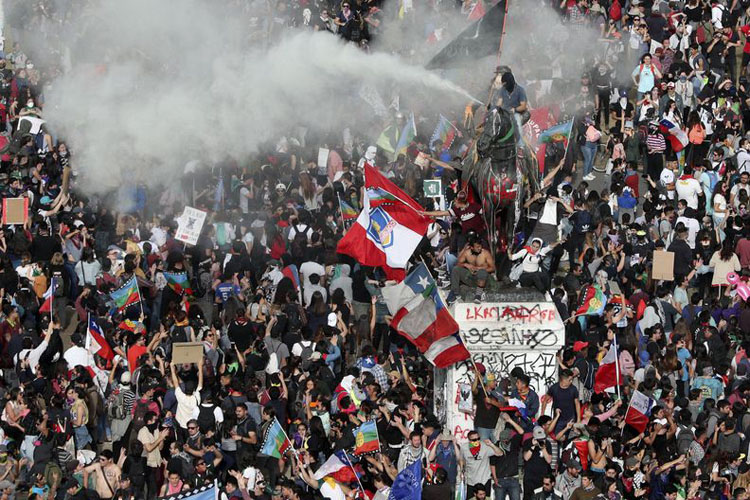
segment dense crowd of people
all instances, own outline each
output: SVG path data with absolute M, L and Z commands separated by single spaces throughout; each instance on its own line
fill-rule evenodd
M 369 144 L 330 148 L 325 164 L 320 164 L 318 146 L 285 136 L 250 159 L 232 159 L 188 174 L 169 189 L 125 185 L 116 197 L 93 195 L 78 188 L 75 154 L 44 120 L 44 87 L 60 68 L 37 68 L 20 43 L 7 43 L 0 64 L 0 183 L 3 197 L 28 200 L 27 222 L 0 226 L 0 392 L 4 400 L 0 426 L 0 498 L 148 500 L 216 487 L 223 498 L 264 499 L 437 498 L 535 500 L 748 498 L 750 483 L 750 285 L 750 37 L 750 2 L 743 0 L 566 0 L 535 3 L 555 11 L 567 29 L 597 33 L 600 52 L 573 76 L 555 52 L 548 53 L 551 75 L 533 74 L 528 63 L 498 69 L 486 105 L 416 117 L 417 131 L 400 152 L 371 136 Z M 453 437 L 435 409 L 434 369 L 411 341 L 391 326 L 394 315 L 383 295 L 386 273 L 335 251 L 362 206 L 365 163 L 372 166 L 421 204 L 432 221 L 411 261 L 432 268 L 449 304 L 458 300 L 491 301 L 494 293 L 518 287 L 534 289 L 553 301 L 565 326 L 565 346 L 557 355 L 557 382 L 542 391 L 522 369 L 499 374 L 473 364 L 474 431 Z M 513 113 L 524 133 L 516 133 L 519 147 L 538 149 L 528 121 L 542 109 L 547 127 L 570 122 L 570 128 L 537 150 L 541 188 L 519 202 L 520 216 L 513 241 L 489 237 L 483 206 L 463 172 L 483 115 L 496 106 Z M 311 28 L 364 46 L 385 32 L 382 24 L 408 22 L 434 34 L 429 8 L 404 0 L 395 18 L 382 16 L 380 1 L 268 2 L 267 31 Z M 208 213 L 195 246 L 175 238 L 186 204 Z M 39 1 L 18 30 L 42 30 L 59 15 L 56 2 Z M 595 382 L 611 351 L 617 357 L 615 386 L 601 391 Z M 355 454 L 366 438 L 360 429 L 374 421 L 376 449 Z M 445 207 L 425 195 L 422 181 L 438 179 Z M 628 416 L 639 397 L 648 401 L 643 427 Z M 432 129 L 435 119 L 449 119 L 450 142 Z M 393 131 L 406 131 L 407 109 L 391 117 Z M 185 342 L 198 346 L 203 355 L 185 362 Z M 419 489 L 401 476 L 417 463 Z M 467 1 L 452 10 L 476 16 L 476 3 Z M 279 434 L 290 442 L 272 451 L 265 445 Z M 591 296 L 603 297 L 606 305 L 592 313 Z M 138 283 L 123 305 L 114 297 Z M 114 198 L 132 200 L 127 209 L 107 203 Z

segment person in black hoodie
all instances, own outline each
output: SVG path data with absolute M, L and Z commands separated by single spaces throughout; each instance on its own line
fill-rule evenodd
M 689 232 L 687 227 L 680 223 L 675 229 L 675 238 L 668 248 L 668 251 L 673 252 L 674 256 L 674 265 L 673 269 L 674 279 L 677 283 L 681 282 L 682 278 L 688 275 L 692 269 L 694 253 L 686 241 L 688 237 Z

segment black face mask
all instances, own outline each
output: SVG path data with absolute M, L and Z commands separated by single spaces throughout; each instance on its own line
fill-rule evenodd
M 477 251 L 471 250 L 471 253 L 476 256 L 480 255 L 482 253 L 481 249 L 480 251 Z
M 158 425 L 158 422 L 153 422 L 155 423 L 147 424 L 146 426 L 149 430 L 149 431 L 153 432 L 157 429 Z

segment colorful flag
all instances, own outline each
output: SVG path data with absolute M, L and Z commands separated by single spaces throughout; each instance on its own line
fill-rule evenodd
M 44 313 L 51 312 L 52 303 L 53 299 L 56 289 L 56 281 L 53 277 L 50 281 L 50 285 L 45 293 L 44 292 L 43 298 L 45 299 L 43 303 L 40 307 L 39 312 Z
M 357 210 L 350 204 L 343 200 L 339 199 L 340 207 L 343 220 L 345 221 L 349 220 L 353 220 L 357 218 L 359 214 Z
M 86 350 L 105 359 L 110 360 L 114 359 L 115 353 L 107 342 L 101 329 L 93 318 L 89 317 L 88 324 L 87 335 L 85 345 Z
M 469 353 L 459 335 L 455 334 L 450 336 L 441 338 L 435 342 L 423 353 L 426 359 L 437 368 L 447 368 L 459 362 L 469 359 Z
M 283 268 L 282 271 L 283 276 L 288 277 L 293 283 L 295 287 L 299 291 L 301 291 L 301 283 L 299 274 L 298 269 L 296 265 L 292 264 Z
M 215 481 L 214 483 L 208 485 L 200 486 L 194 489 L 186 491 L 181 491 L 178 493 L 171 495 L 166 495 L 162 497 L 159 497 L 159 500 L 215 500 L 219 498 L 219 490 Z
M 213 210 L 218 211 L 223 208 L 224 202 L 224 197 L 225 191 L 223 175 L 221 172 L 215 189 Z
M 616 343 L 611 343 L 609 350 L 602 360 L 595 375 L 594 392 L 600 393 L 607 389 L 618 385 L 619 379 L 617 372 L 617 352 Z
M 563 450 L 563 455 L 567 452 L 569 452 L 569 461 L 578 461 L 584 470 L 588 470 L 588 439 L 584 437 L 570 442 Z
M 397 143 L 393 157 L 394 157 L 394 161 L 398 155 L 405 154 L 408 147 L 416 136 L 417 133 L 415 121 L 413 112 L 411 113 L 409 118 L 405 124 L 402 130 Z
M 416 461 L 399 472 L 391 488 L 388 500 L 409 500 L 420 499 L 422 496 L 422 464 L 420 459 Z
M 431 356 L 435 359 L 441 356 L 441 363 L 444 363 L 443 349 L 455 347 L 459 352 L 461 359 L 468 359 L 468 353 L 462 345 L 450 342 L 435 345 L 442 338 L 450 338 L 459 331 L 459 326 L 451 315 L 438 293 L 436 284 L 425 265 L 421 262 L 406 278 L 403 282 L 383 287 L 382 294 L 393 317 L 391 326 L 415 345 L 419 351 L 425 354 L 432 349 Z
M 442 150 L 448 150 L 451 146 L 457 131 L 456 127 L 446 118 L 441 113 L 437 126 L 430 139 L 429 147 L 433 147 L 434 142 L 439 140 L 443 143 Z M 440 154 L 440 151 L 436 152 Z
M 470 11 L 468 16 L 468 20 L 472 21 L 476 21 L 482 18 L 486 13 L 483 0 L 477 0 L 477 1 Z
M 320 466 L 314 475 L 315 479 L 320 480 L 327 476 L 332 478 L 337 481 L 343 483 L 351 483 L 357 481 L 358 474 L 350 465 L 344 450 L 339 450 L 331 455 L 324 464 Z
M 601 315 L 607 303 L 607 298 L 599 285 L 588 285 L 583 294 L 581 305 L 576 311 L 576 315 Z
M 632 427 L 640 433 L 644 432 L 648 424 L 651 410 L 654 406 L 654 402 L 651 398 L 636 389 L 631 398 L 625 417 L 625 423 Z
M 119 312 L 134 304 L 140 302 L 140 296 L 136 278 L 137 277 L 133 276 L 119 288 L 111 292 L 110 291 L 110 296 L 113 300 Z
M 265 435 L 263 444 L 259 453 L 272 457 L 281 458 L 287 450 L 291 448 L 291 444 L 286 434 L 277 419 L 274 417 L 274 422 L 269 426 Z
M 391 124 L 385 128 L 381 134 L 376 142 L 376 145 L 383 150 L 387 152 L 392 154 L 396 151 L 396 147 L 398 143 L 399 133 L 398 128 L 395 124 Z
M 539 135 L 538 140 L 539 143 L 557 142 L 568 140 L 571 134 L 573 125 L 573 120 L 569 120 L 569 121 L 555 125 L 545 130 Z
M 355 441 L 355 445 L 353 453 L 356 456 L 372 453 L 376 453 L 380 451 L 380 445 L 376 423 L 373 419 L 364 423 L 354 430 Z
M 186 272 L 165 272 L 163 273 L 168 285 L 176 294 L 181 295 L 183 294 L 192 295 L 193 293 L 188 276 Z
M 670 144 L 674 152 L 679 152 L 686 147 L 689 141 L 687 133 L 676 125 L 675 123 L 665 118 L 660 121 L 659 125 L 660 131 L 664 133 L 666 138 L 670 141 Z
M 352 256 L 362 265 L 383 268 L 389 279 L 403 279 L 405 267 L 412 254 L 421 241 L 430 222 L 429 218 L 419 215 L 424 209 L 394 184 L 369 165 L 365 163 L 365 191 L 363 199 L 363 209 L 352 226 L 338 244 L 336 252 Z M 373 190 L 377 193 L 388 194 L 388 200 L 381 196 L 377 206 L 371 206 L 370 195 Z

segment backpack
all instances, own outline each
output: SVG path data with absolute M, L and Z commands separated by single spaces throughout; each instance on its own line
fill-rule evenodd
M 135 433 L 143 427 L 145 426 L 145 416 L 149 409 L 149 402 L 145 402 L 139 399 L 135 404 L 135 410 L 133 415 L 133 419 L 132 423 Z
M 595 375 L 598 368 L 598 363 L 592 362 L 588 360 L 584 360 L 586 364 L 587 368 L 587 372 L 582 382 L 584 387 L 589 390 L 593 390 L 595 381 Z
M 108 420 L 125 420 L 127 416 L 124 406 L 124 390 L 114 390 L 107 399 L 105 406 L 106 413 Z
M 292 225 L 295 230 L 295 235 L 291 243 L 290 252 L 293 258 L 297 259 L 301 259 L 305 257 L 306 249 L 307 251 L 308 238 L 307 234 L 310 229 L 309 225 L 304 231 L 300 231 L 297 225 Z
M 214 413 L 216 406 L 212 406 L 208 407 L 203 405 L 199 405 L 199 413 L 197 418 L 197 422 L 200 430 L 204 434 L 210 430 L 215 429 L 216 421 Z
M 731 27 L 732 21 L 731 23 L 731 18 L 729 10 L 724 6 L 720 4 L 717 4 L 717 7 L 721 8 L 722 13 L 721 16 L 721 23 L 723 28 Z
M 609 10 L 609 18 L 616 22 L 622 18 L 622 8 L 620 4 L 619 0 L 614 0 Z
M 301 366 L 303 370 L 307 371 L 314 362 L 310 359 L 314 351 L 314 347 L 315 345 L 312 341 L 300 341 L 300 345 L 302 349 L 300 356 L 301 360 Z M 305 346 L 305 342 L 310 343 Z
M 61 297 L 65 295 L 64 285 L 64 281 L 60 273 L 54 273 L 51 278 L 51 282 L 54 286 L 54 297 Z

